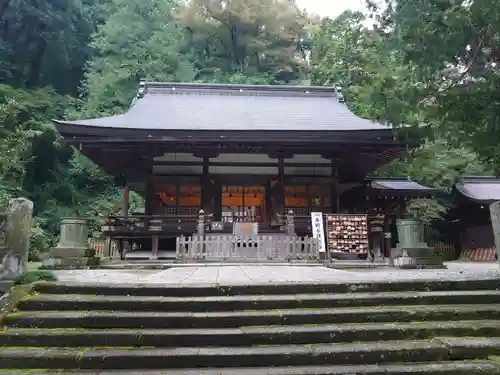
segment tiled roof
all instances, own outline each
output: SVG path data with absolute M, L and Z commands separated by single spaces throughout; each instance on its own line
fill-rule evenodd
M 473 200 L 484 203 L 492 203 L 500 200 L 500 179 L 496 177 L 465 177 L 455 185 L 458 191 L 465 196 Z
M 262 130 L 314 131 L 390 130 L 387 126 L 354 115 L 332 87 L 304 86 L 282 86 L 172 83 L 142 83 L 137 98 L 127 112 L 121 115 L 77 121 L 55 121 L 59 124 L 79 125 L 95 127 L 155 130 Z

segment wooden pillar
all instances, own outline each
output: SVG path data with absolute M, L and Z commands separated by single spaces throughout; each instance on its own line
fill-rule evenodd
M 311 192 L 311 186 L 312 185 L 308 184 L 306 186 L 306 194 L 308 201 L 308 205 L 307 207 L 309 215 L 312 211 L 312 200 L 313 198 Z
M 279 195 L 279 208 L 278 213 L 281 214 L 285 214 L 284 209 L 285 211 L 285 175 L 284 158 L 279 156 L 278 161 L 278 173 Z
M 383 251 L 385 259 L 386 258 L 390 258 L 391 256 L 392 241 L 391 228 L 392 217 L 391 216 L 386 214 L 384 217 L 384 226 L 383 230 L 384 238 L 384 247 Z
M 331 166 L 331 187 L 330 194 L 331 212 L 334 213 L 338 213 L 339 211 L 338 187 L 339 181 L 338 164 L 336 159 L 332 157 Z
M 294 214 L 293 210 L 289 210 L 286 217 L 287 217 L 286 223 L 287 225 L 287 235 L 291 237 L 295 236 L 295 225 Z
M 203 209 L 201 209 L 198 214 L 197 229 L 197 234 L 199 237 L 203 237 L 205 232 L 205 213 Z
M 209 173 L 209 158 L 204 156 L 202 165 L 201 188 L 201 209 L 207 211 L 208 207 L 211 197 Z
M 154 234 L 152 237 L 152 253 L 150 259 L 151 260 L 157 260 L 159 257 L 159 238 L 157 234 Z
M 152 215 L 154 211 L 154 207 L 155 191 L 154 181 L 152 173 L 152 167 L 151 167 L 149 175 L 146 181 L 145 192 L 145 215 Z M 158 259 L 158 244 L 159 240 L 158 235 L 156 230 L 152 230 L 154 225 L 152 220 L 146 216 L 144 220 L 144 225 L 148 230 L 151 234 L 151 248 L 152 252 L 150 258 L 150 259 L 154 260 Z
M 121 214 L 125 217 L 128 217 L 129 211 L 129 204 L 130 194 L 129 187 L 127 183 L 125 183 L 125 185 L 123 189 L 122 206 Z
M 176 182 L 176 205 L 175 214 L 178 215 L 180 214 L 180 189 L 181 187 L 179 182 Z
M 154 200 L 155 196 L 154 183 L 152 176 L 151 176 L 147 179 L 146 183 L 145 194 L 145 215 L 152 215 L 154 211 Z

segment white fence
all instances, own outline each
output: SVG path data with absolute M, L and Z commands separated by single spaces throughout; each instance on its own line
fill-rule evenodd
M 257 235 L 247 236 L 225 235 L 216 235 L 198 236 L 187 237 L 177 237 L 176 256 L 178 261 L 242 261 L 246 260 L 265 261 L 291 261 L 295 260 L 312 261 L 319 261 L 319 249 L 317 240 L 309 237 L 301 237 L 282 235 Z

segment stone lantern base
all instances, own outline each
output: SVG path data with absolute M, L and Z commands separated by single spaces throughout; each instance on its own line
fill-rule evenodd
M 50 258 L 44 262 L 44 267 L 51 268 L 57 268 L 61 269 L 66 268 L 85 268 L 99 265 L 99 259 L 95 257 L 95 250 L 90 248 L 88 242 L 88 235 L 87 220 L 79 218 L 66 218 L 61 221 L 61 233 L 60 240 L 57 246 L 51 249 L 50 254 Z
M 441 269 L 446 268 L 440 256 L 437 256 L 435 250 L 427 245 L 424 240 L 424 225 L 419 220 L 413 219 L 399 219 L 397 223 L 399 242 L 397 248 L 391 250 L 391 262 L 394 267 L 405 269 L 424 269 L 428 268 L 437 269 Z
M 79 248 L 65 248 L 58 246 L 50 249 L 50 258 L 44 262 L 44 266 L 48 266 L 56 268 L 85 268 L 99 265 L 99 259 L 95 257 L 95 250 L 89 248 L 85 249 Z
M 426 247 L 410 248 L 398 248 L 392 249 L 392 258 L 391 262 L 394 267 L 404 269 L 445 269 L 446 267 L 443 263 L 442 258 L 436 255 L 433 248 L 425 246 Z

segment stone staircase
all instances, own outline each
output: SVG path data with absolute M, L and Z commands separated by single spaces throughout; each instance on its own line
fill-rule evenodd
M 0 374 L 104 374 L 235 375 L 315 375 L 366 374 L 376 375 L 417 374 L 500 374 L 500 332 L 500 280 L 485 281 L 380 283 L 370 284 L 223 286 L 105 285 L 42 283 L 37 285 L 34 294 L 22 300 L 17 311 L 5 316 L 5 330 L 0 335 Z

